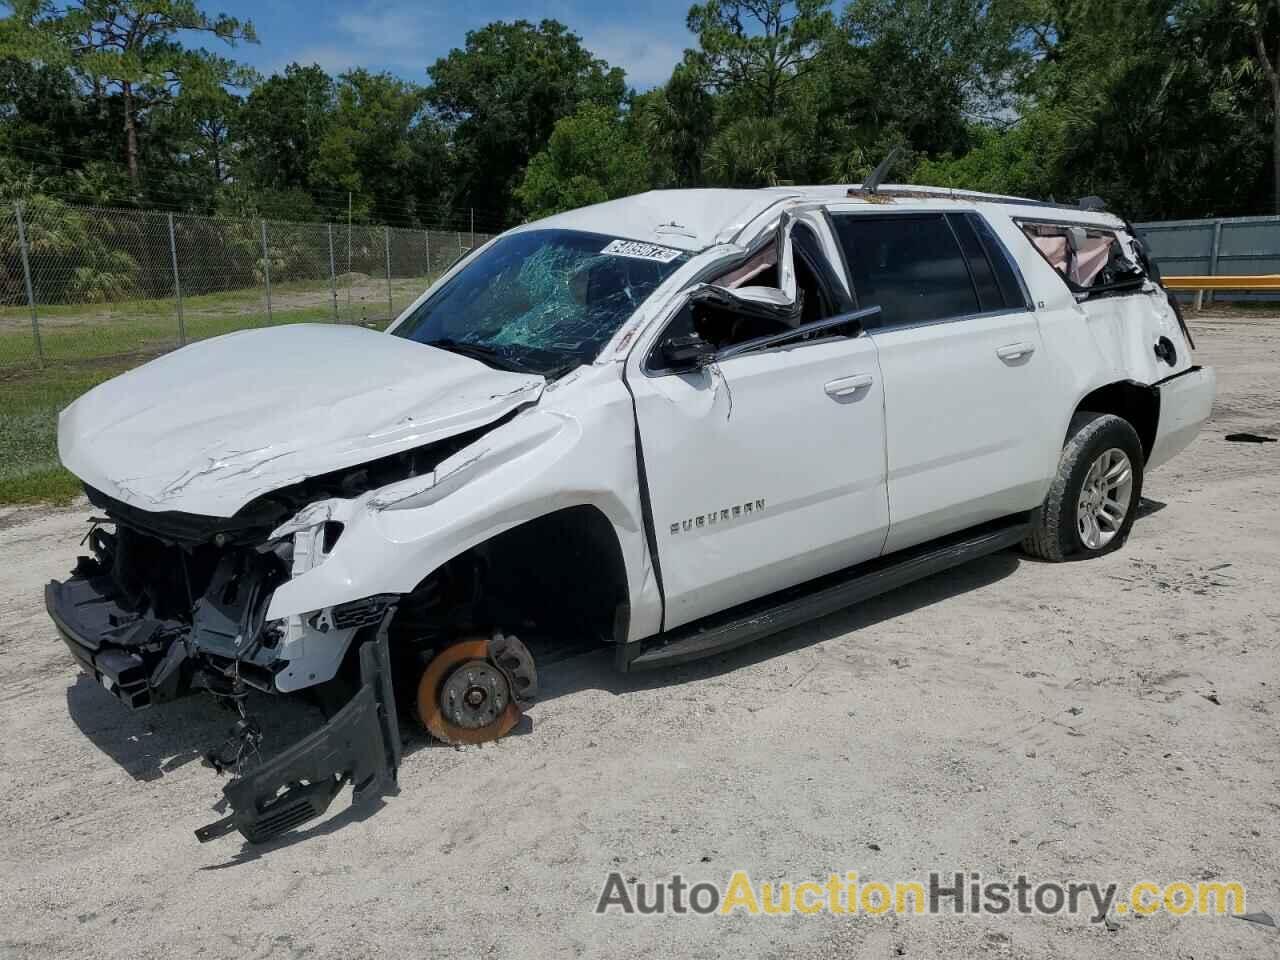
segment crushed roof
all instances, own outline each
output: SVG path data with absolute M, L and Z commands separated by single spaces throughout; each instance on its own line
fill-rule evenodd
M 1081 222 L 1118 222 L 1112 214 L 1021 198 L 940 187 L 883 184 L 876 198 L 858 194 L 858 185 L 817 185 L 756 188 L 707 188 L 654 190 L 569 211 L 520 226 L 517 230 L 546 229 L 577 230 L 648 242 L 691 252 L 700 251 L 719 243 L 731 242 L 743 228 L 774 207 L 781 207 L 788 201 L 851 202 L 872 205 L 909 205 L 949 200 L 970 206 L 982 204 L 1006 208 L 1042 208 Z

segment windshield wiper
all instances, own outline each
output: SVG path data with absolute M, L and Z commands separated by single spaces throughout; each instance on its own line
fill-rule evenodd
M 435 347 L 477 360 L 491 366 L 512 372 L 523 373 L 537 373 L 537 371 L 501 353 L 495 348 L 449 338 L 444 338 L 427 342 L 427 345 Z

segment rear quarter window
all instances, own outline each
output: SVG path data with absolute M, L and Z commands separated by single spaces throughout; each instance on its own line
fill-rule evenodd
M 1090 295 L 1094 292 L 1122 292 L 1127 288 L 1140 287 L 1145 278 L 1143 266 L 1129 257 L 1115 230 L 1085 225 L 1033 220 L 1018 221 L 1018 225 L 1036 250 L 1054 269 L 1076 295 Z

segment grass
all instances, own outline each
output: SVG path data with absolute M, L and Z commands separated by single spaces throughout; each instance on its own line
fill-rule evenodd
M 92 387 L 179 345 L 175 301 L 166 299 L 113 304 L 39 307 L 44 364 L 37 364 L 27 308 L 0 307 L 0 505 L 71 502 L 81 491 L 81 484 L 59 464 L 56 446 L 57 416 L 60 410 Z M 262 289 L 223 292 L 184 299 L 184 323 L 188 342 L 247 328 L 301 322 L 333 322 L 333 302 L 329 284 L 297 283 L 273 287 L 273 308 L 269 322 Z M 386 282 L 356 280 L 338 290 L 339 317 L 345 321 L 385 326 L 388 311 Z M 428 285 L 427 277 L 392 280 L 395 309 L 401 310 Z
M 43 503 L 67 503 L 80 492 L 80 483 L 58 463 L 56 444 L 57 413 L 65 406 L 88 389 L 124 371 L 138 361 L 134 360 L 105 361 L 92 367 L 51 366 L 0 379 L 0 504 Z
M 39 306 L 40 343 L 45 361 L 82 360 L 138 353 L 154 354 L 178 346 L 177 303 L 171 298 L 104 304 Z M 184 325 L 188 342 L 250 327 L 302 322 L 328 322 L 334 319 L 333 295 L 327 282 L 294 282 L 273 287 L 271 316 L 268 320 L 264 292 L 260 287 L 183 298 Z M 28 307 L 0 307 L 0 375 L 15 368 L 30 367 L 37 358 Z M 344 322 L 385 322 L 389 312 L 386 281 L 360 279 L 345 282 L 338 289 L 338 318 Z M 429 284 L 430 277 L 393 278 L 391 292 L 397 313 Z

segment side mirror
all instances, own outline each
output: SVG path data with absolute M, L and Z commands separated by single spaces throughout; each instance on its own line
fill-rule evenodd
M 660 346 L 660 354 L 666 368 L 673 371 L 684 372 L 700 369 L 714 360 L 717 353 L 717 348 L 696 334 L 689 334 L 668 339 Z

